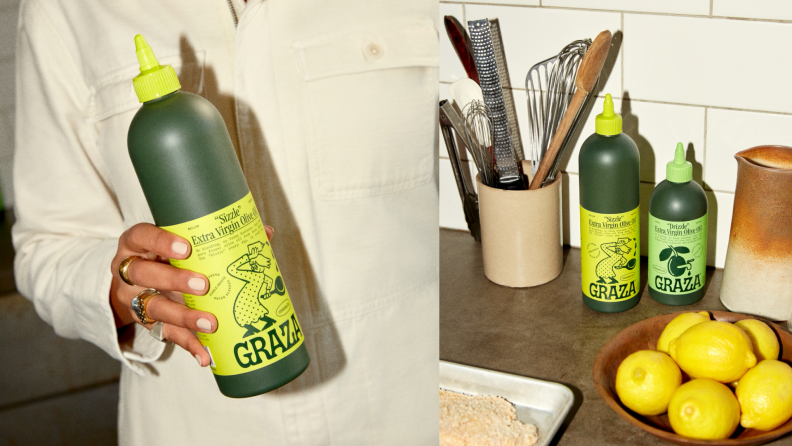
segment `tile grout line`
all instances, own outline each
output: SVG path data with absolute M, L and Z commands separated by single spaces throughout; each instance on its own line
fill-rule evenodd
M 709 16 L 712 17 L 713 17 L 713 4 L 714 0 L 710 0 Z
M 622 34 L 620 49 L 620 57 L 621 59 L 620 64 L 621 74 L 620 72 L 621 78 L 620 80 L 621 84 L 621 96 L 625 95 L 624 94 L 624 36 L 625 32 L 624 27 L 624 15 L 623 11 L 620 15 L 620 26 Z
M 630 100 L 636 102 L 655 104 L 679 106 L 685 107 L 708 108 L 718 110 L 734 111 L 743 112 L 767 114 L 792 117 L 792 112 L 785 112 L 751 109 L 745 109 L 733 107 L 727 107 L 703 104 L 698 104 L 680 103 L 647 99 L 638 99 L 630 97 Z M 439 81 L 440 83 L 449 85 L 454 82 L 443 81 Z M 623 99 L 623 96 L 611 95 L 615 99 Z M 523 91 L 526 89 L 512 87 L 512 90 Z M 597 95 L 596 98 L 604 98 L 604 95 Z
M 459 5 L 462 7 L 462 17 L 464 26 L 467 33 L 467 28 L 466 9 L 466 3 L 465 5 L 464 3 Z
M 564 10 L 596 12 L 611 13 L 628 13 L 644 15 L 680 17 L 697 18 L 720 19 L 742 21 L 747 21 L 788 24 L 792 23 L 792 19 L 785 20 L 742 17 L 718 16 L 707 14 L 692 14 L 676 13 L 656 12 L 634 11 L 582 8 L 568 7 L 529 5 L 519 5 L 503 3 L 488 3 L 466 2 L 461 4 L 467 4 L 479 6 L 488 6 L 507 7 Z M 455 2 L 442 1 L 439 3 L 460 4 Z
M 43 402 L 66 396 L 82 393 L 82 392 L 92 390 L 119 383 L 119 379 L 117 377 L 116 379 L 104 381 L 77 388 L 54 393 L 33 398 L 23 401 L 7 404 L 0 407 L 0 413 L 15 409 L 21 408 L 26 406 Z

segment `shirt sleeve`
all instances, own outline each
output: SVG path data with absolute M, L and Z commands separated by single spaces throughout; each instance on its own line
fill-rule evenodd
M 112 276 L 110 265 L 125 225 L 111 186 L 100 174 L 101 157 L 96 147 L 95 129 L 83 121 L 90 93 L 81 70 L 78 46 L 68 32 L 57 26 L 57 12 L 46 14 L 36 0 L 21 2 L 17 37 L 16 98 L 16 134 L 14 164 L 15 213 L 17 219 L 12 232 L 15 249 L 15 276 L 18 290 L 34 303 L 37 313 L 62 337 L 84 339 L 96 345 L 137 372 L 145 375 L 149 369 L 140 363 L 155 361 L 161 354 L 165 345 L 148 336 L 138 336 L 120 345 L 109 298 Z

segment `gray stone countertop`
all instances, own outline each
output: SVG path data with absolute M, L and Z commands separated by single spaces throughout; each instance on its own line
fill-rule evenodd
M 564 266 L 561 275 L 547 284 L 532 288 L 516 289 L 496 285 L 484 277 L 481 248 L 467 232 L 440 229 L 440 359 L 452 362 L 560 383 L 570 388 L 575 396 L 575 404 L 551 444 L 566 445 L 666 445 L 670 444 L 632 425 L 609 408 L 596 391 L 592 376 L 594 358 L 602 346 L 622 329 L 649 317 L 685 310 L 713 310 L 728 311 L 720 302 L 718 295 L 723 270 L 708 268 L 705 298 L 695 304 L 682 307 L 667 306 L 654 301 L 648 294 L 646 283 L 646 259 L 642 258 L 642 296 L 637 306 L 624 312 L 612 314 L 599 313 L 586 307 L 581 296 L 580 251 L 568 247 L 564 248 Z M 777 445 L 792 445 L 792 434 L 771 443 Z

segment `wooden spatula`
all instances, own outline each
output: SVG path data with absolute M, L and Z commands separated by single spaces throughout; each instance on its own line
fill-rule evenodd
M 582 105 L 587 94 L 595 87 L 601 71 L 609 51 L 612 35 L 610 31 L 606 30 L 600 33 L 589 48 L 581 61 L 575 80 L 576 90 L 569 104 L 529 187 L 530 191 L 540 188 L 544 182 L 558 155 L 563 142 L 573 123 L 574 119 Z

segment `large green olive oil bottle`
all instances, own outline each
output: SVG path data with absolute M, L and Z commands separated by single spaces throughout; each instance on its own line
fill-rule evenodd
M 699 184 L 692 180 L 692 164 L 685 160 L 685 153 L 682 143 L 678 143 L 675 153 L 675 159 L 667 164 L 666 179 L 657 185 L 652 194 L 649 205 L 648 260 L 648 284 L 650 296 L 657 301 L 669 305 L 687 305 L 699 301 L 704 294 L 707 246 L 707 220 L 708 202 L 705 192 Z
M 293 380 L 307 368 L 309 359 L 302 332 L 254 202 L 221 115 L 210 102 L 197 95 L 179 91 L 180 83 L 172 66 L 161 66 L 143 37 L 137 34 L 135 41 L 141 73 L 133 81 L 137 96 L 143 104 L 133 119 L 128 134 L 128 148 L 131 159 L 156 224 L 187 239 L 192 245 L 191 256 L 185 260 L 171 260 L 172 265 L 202 273 L 209 279 L 209 289 L 205 296 L 184 295 L 187 306 L 214 314 L 219 322 L 216 332 L 211 334 L 197 333 L 200 341 L 211 357 L 211 367 L 220 390 L 226 396 L 237 398 L 258 395 L 275 389 Z
M 636 305 L 640 298 L 639 177 L 640 156 L 637 146 L 629 136 L 622 133 L 622 118 L 614 112 L 612 97 L 608 93 L 605 100 L 603 113 L 596 116 L 595 125 L 596 132 L 583 142 L 579 156 L 579 177 L 582 291 L 584 303 L 594 310 L 608 313 L 624 311 Z

